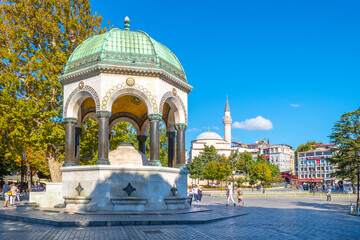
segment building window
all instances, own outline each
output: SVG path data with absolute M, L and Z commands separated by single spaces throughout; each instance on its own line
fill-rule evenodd
M 322 156 L 322 152 L 316 152 L 316 156 Z
M 300 157 L 304 157 L 306 155 L 304 153 L 300 153 L 299 156 Z
M 323 153 L 325 154 L 323 155 L 331 155 L 331 151 L 327 151 Z
M 309 156 L 314 156 L 314 152 L 309 152 L 311 153 L 306 153 L 307 158 Z

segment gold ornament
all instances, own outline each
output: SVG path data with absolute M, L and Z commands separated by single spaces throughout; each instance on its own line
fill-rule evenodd
M 82 81 L 80 81 L 78 87 L 80 88 L 78 89 L 83 89 L 84 85 L 84 82 Z
M 176 96 L 177 95 L 177 91 L 174 87 L 172 90 L 173 95 Z
M 132 78 L 130 77 L 126 79 L 126 84 L 129 86 L 133 86 L 135 84 L 135 80 Z

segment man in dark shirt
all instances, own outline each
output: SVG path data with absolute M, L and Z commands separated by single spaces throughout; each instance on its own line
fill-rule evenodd
M 2 192 L 4 196 L 5 200 L 4 204 L 4 208 L 7 208 L 7 204 L 9 200 L 9 195 L 6 193 L 10 191 L 10 188 L 8 184 L 8 181 L 5 181 L 5 184 L 3 186 Z

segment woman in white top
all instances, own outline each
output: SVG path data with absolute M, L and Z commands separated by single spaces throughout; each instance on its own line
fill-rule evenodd
M 227 202 L 226 206 L 228 206 L 230 201 L 230 199 L 231 199 L 234 205 L 235 206 L 236 206 L 235 202 L 233 198 L 233 188 L 231 184 L 232 183 L 228 183 L 227 196 Z

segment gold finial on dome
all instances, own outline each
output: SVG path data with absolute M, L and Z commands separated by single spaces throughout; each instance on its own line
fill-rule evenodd
M 125 26 L 124 25 L 124 30 L 130 30 L 130 21 L 128 16 L 126 16 L 124 20 Z
M 210 132 L 210 127 L 208 127 L 208 132 Z

